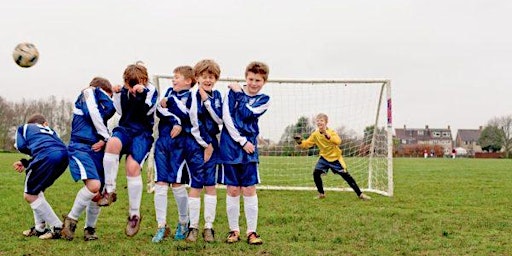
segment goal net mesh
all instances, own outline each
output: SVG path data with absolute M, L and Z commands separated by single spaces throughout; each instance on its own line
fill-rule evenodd
M 342 140 L 340 147 L 349 172 L 363 191 L 372 192 L 388 196 L 393 196 L 391 97 L 390 80 L 269 80 L 261 91 L 271 97 L 270 109 L 259 119 L 260 133 L 258 139 L 258 150 L 260 157 L 259 169 L 261 182 L 258 186 L 259 189 L 316 190 L 312 175 L 314 167 L 319 158 L 319 150 L 315 147 L 305 150 L 297 148 L 292 136 L 297 134 L 306 139 L 316 128 L 315 118 L 318 113 L 325 113 L 328 117 L 328 127 L 337 131 Z M 323 177 L 325 190 L 338 191 L 352 191 L 346 182 L 338 175 L 331 172 Z M 156 75 L 153 81 L 161 94 L 172 85 L 172 76 Z M 225 95 L 228 83 L 237 82 L 243 85 L 244 79 L 223 78 L 216 83 L 215 88 Z M 148 161 L 148 168 L 153 168 L 151 157 Z

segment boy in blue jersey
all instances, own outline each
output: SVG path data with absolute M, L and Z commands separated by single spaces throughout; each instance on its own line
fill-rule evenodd
M 81 214 L 86 211 L 86 221 L 84 231 L 84 240 L 87 241 L 99 239 L 95 233 L 95 229 L 100 209 L 96 202 L 99 197 L 99 192 L 104 183 L 104 173 L 103 166 L 104 148 L 110 136 L 107 126 L 107 122 L 115 113 L 115 108 L 111 98 L 112 94 L 112 87 L 110 83 L 107 79 L 99 77 L 93 78 L 88 87 L 81 92 L 74 104 L 71 137 L 68 147 L 69 159 L 69 167 L 72 178 L 76 181 L 83 180 L 84 185 L 78 192 L 71 210 L 68 214 L 64 216 L 64 225 L 61 233 L 63 238 L 69 240 L 73 240 L 78 220 Z
M 313 174 L 315 184 L 319 193 L 316 198 L 321 199 L 325 198 L 325 194 L 321 175 L 325 175 L 329 169 L 332 169 L 333 173 L 339 174 L 349 185 L 361 200 L 370 200 L 371 198 L 363 193 L 361 191 L 353 177 L 348 173 L 345 162 L 342 156 L 342 152 L 339 146 L 341 143 L 341 139 L 335 131 L 327 127 L 328 117 L 324 112 L 317 115 L 316 120 L 317 129 L 304 141 L 299 135 L 294 136 L 295 141 L 301 148 L 306 149 L 316 145 L 319 149 L 320 157 L 315 167 Z
M 160 119 L 158 124 L 159 136 L 155 144 L 154 158 L 155 160 L 155 180 L 154 201 L 156 220 L 158 225 L 157 232 L 151 241 L 158 243 L 168 236 L 170 232 L 166 222 L 168 201 L 166 201 L 170 183 L 176 201 L 179 219 L 174 238 L 176 240 L 185 240 L 188 230 L 188 200 L 186 188 L 183 184 L 188 184 L 188 174 L 185 159 L 185 143 L 186 133 L 181 130 L 187 130 L 190 132 L 190 124 L 188 116 L 187 102 L 191 102 L 189 89 L 195 84 L 192 67 L 188 66 L 179 66 L 174 69 L 172 82 L 173 86 L 166 91 L 161 102 L 157 108 L 157 115 Z
M 68 165 L 68 153 L 65 145 L 58 136 L 56 132 L 49 127 L 45 117 L 39 114 L 35 114 L 28 119 L 26 124 L 17 127 L 15 146 L 20 152 L 31 156 L 30 160 L 24 159 L 17 161 L 13 164 L 14 169 L 20 173 L 25 170 L 26 174 L 24 192 L 24 198 L 30 205 L 33 211 L 35 226 L 23 232 L 24 236 L 37 236 L 41 239 L 59 239 L 62 227 L 62 223 L 50 205 L 46 200 L 44 195 L 44 191 L 51 186 L 60 175 L 64 172 Z
M 226 243 L 234 243 L 240 240 L 239 216 L 240 212 L 240 193 L 244 199 L 244 209 L 247 226 L 247 242 L 252 245 L 261 245 L 263 241 L 256 232 L 258 215 L 258 199 L 255 185 L 260 182 L 258 170 L 258 164 L 259 160 L 257 148 L 257 137 L 259 133 L 258 120 L 268 109 L 271 97 L 260 92 L 268 78 L 269 69 L 266 64 L 259 62 L 251 62 L 246 68 L 245 72 L 246 84 L 243 88 L 236 84 L 230 84 L 228 92 L 224 99 L 223 108 L 223 116 L 224 126 L 220 137 L 221 158 L 224 165 L 223 173 L 220 178 L 221 183 L 227 185 L 227 214 L 230 231 Z
M 222 125 L 222 97 L 219 91 L 213 89 L 215 84 L 220 76 L 220 66 L 213 60 L 206 59 L 198 62 L 194 67 L 194 74 L 198 84 L 198 90 L 194 93 L 190 110 L 190 118 L 192 125 L 191 133 L 197 144 L 192 153 L 202 155 L 204 164 L 202 169 L 190 169 L 191 176 L 189 196 L 189 211 L 190 219 L 189 234 L 186 241 L 192 242 L 196 242 L 199 230 L 199 223 L 201 204 L 201 191 L 205 188 L 204 203 L 204 217 L 205 223 L 203 231 L 203 238 L 205 242 L 215 242 L 213 224 L 216 214 L 217 197 L 215 188 L 217 171 L 220 161 L 219 145 L 217 136 L 220 132 L 219 125 Z
M 115 87 L 113 99 L 116 110 L 120 115 L 119 125 L 113 129 L 113 134 L 106 144 L 105 155 L 103 160 L 103 164 L 105 172 L 105 188 L 102 199 L 97 204 L 101 206 L 107 206 L 116 200 L 116 181 L 119 165 L 120 155 L 126 154 L 126 168 L 129 209 L 128 223 L 126 227 L 125 234 L 130 237 L 135 235 L 139 231 L 141 218 L 140 209 L 143 186 L 141 174 L 141 168 L 150 151 L 154 139 L 152 135 L 153 131 L 154 117 L 158 95 L 155 87 L 148 82 L 148 76 L 147 69 L 142 65 L 131 64 L 126 68 L 123 75 L 124 83 L 124 88 Z

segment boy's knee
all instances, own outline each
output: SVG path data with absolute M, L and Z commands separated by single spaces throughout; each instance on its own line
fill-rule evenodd
M 320 177 L 323 173 L 324 175 L 324 171 L 317 169 L 316 168 L 313 172 L 313 176 L 317 177 L 316 176 Z

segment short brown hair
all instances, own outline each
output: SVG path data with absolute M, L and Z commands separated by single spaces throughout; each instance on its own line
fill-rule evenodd
M 215 79 L 219 79 L 221 71 L 219 65 L 213 60 L 209 59 L 205 59 L 200 61 L 194 66 L 194 76 L 197 77 L 206 72 L 207 74 L 211 74 L 215 76 Z
M 178 73 L 182 75 L 186 79 L 191 79 L 191 86 L 194 86 L 196 82 L 194 75 L 194 72 L 191 66 L 177 66 L 173 71 L 173 73 Z
M 145 85 L 148 81 L 148 75 L 146 67 L 145 67 L 141 65 L 131 64 L 132 65 L 128 65 L 124 72 L 123 77 L 125 84 L 131 87 L 132 87 L 138 84 L 143 84 Z
M 247 78 L 248 73 L 251 72 L 253 73 L 262 75 L 265 82 L 268 80 L 269 69 L 268 65 L 267 65 L 264 63 L 256 61 L 252 61 L 246 68 L 245 75 Z
M 98 87 L 105 91 L 106 93 L 111 94 L 113 93 L 111 83 L 107 79 L 100 77 L 94 77 L 91 81 L 89 85 L 91 87 Z
M 42 114 L 37 113 L 29 117 L 28 121 L 27 119 L 27 124 L 41 124 L 41 125 L 48 121 L 46 119 Z
M 321 118 L 325 120 L 327 122 L 328 122 L 328 118 L 327 114 L 323 113 L 319 113 L 318 115 L 317 113 L 316 119 L 321 119 Z

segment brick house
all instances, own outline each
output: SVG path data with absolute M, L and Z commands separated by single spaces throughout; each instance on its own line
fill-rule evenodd
M 395 128 L 395 135 L 399 145 L 419 145 L 440 146 L 442 147 L 445 155 L 450 154 L 453 147 L 453 140 L 451 130 L 449 125 L 447 128 L 431 128 L 427 125 L 423 128 L 408 128 L 404 125 L 403 129 L 401 128 Z
M 481 134 L 482 130 L 482 126 L 480 126 L 479 129 L 459 129 L 456 136 L 455 145 L 457 147 L 461 147 L 467 150 L 467 151 L 469 155 L 473 155 L 477 152 L 482 152 L 482 147 L 478 144 L 478 140 Z

